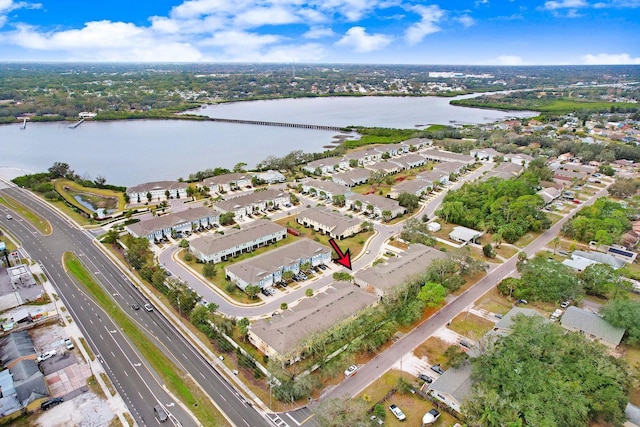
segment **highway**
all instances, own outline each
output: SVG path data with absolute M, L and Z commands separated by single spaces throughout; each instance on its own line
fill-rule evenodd
M 52 222 L 53 234 L 44 237 L 16 213 L 12 212 L 14 220 L 4 220 L 8 209 L 1 207 L 3 223 L 12 234 L 20 239 L 24 249 L 41 264 L 94 351 L 99 357 L 110 377 L 125 401 L 136 421 L 141 425 L 157 425 L 152 409 L 156 402 L 162 403 L 182 426 L 199 425 L 165 390 L 160 379 L 129 341 L 91 299 L 69 278 L 62 266 L 62 254 L 67 251 L 75 252 L 124 313 L 130 316 L 166 355 L 183 371 L 190 375 L 226 415 L 228 424 L 239 426 L 267 426 L 272 425 L 245 400 L 219 373 L 176 329 L 159 311 L 132 310 L 131 305 L 135 302 L 142 306 L 147 301 L 143 295 L 93 242 L 93 236 L 90 232 L 78 229 L 68 220 L 31 194 L 13 186 L 0 190 Z

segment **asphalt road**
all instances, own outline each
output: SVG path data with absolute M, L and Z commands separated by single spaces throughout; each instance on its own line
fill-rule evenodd
M 137 289 L 92 242 L 93 236 L 90 232 L 78 229 L 54 210 L 25 191 L 14 187 L 1 190 L 50 221 L 54 230 L 51 236 L 43 236 L 13 212 L 14 220 L 6 220 L 3 213 L 3 223 L 11 233 L 20 239 L 25 250 L 40 262 L 95 352 L 105 364 L 106 369 L 139 425 L 156 425 L 152 407 L 159 401 L 171 412 L 182 425 L 198 425 L 163 389 L 161 380 L 108 318 L 70 279 L 62 267 L 62 254 L 67 251 L 74 251 L 123 311 L 137 322 L 139 326 L 167 356 L 196 381 L 228 416 L 227 421 L 237 426 L 270 426 L 269 422 L 250 405 L 214 368 L 158 311 L 132 310 L 131 305 L 135 302 L 142 306 L 147 301 Z
M 490 272 L 473 286 L 445 306 L 416 328 L 398 340 L 387 350 L 374 358 L 366 364 L 358 368 L 358 374 L 346 379 L 323 395 L 321 399 L 351 397 L 356 395 L 391 368 L 402 356 L 412 351 L 461 312 L 465 310 L 503 279 L 512 275 L 516 272 L 517 254 Z M 563 225 L 581 208 L 593 204 L 597 198 L 607 195 L 607 189 L 603 189 L 579 206 L 574 207 L 572 211 L 546 231 L 524 249 L 529 258 L 546 246 L 560 231 Z

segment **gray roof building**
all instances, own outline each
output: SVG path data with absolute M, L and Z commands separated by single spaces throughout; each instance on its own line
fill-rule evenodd
M 126 193 L 131 195 L 136 193 L 145 194 L 148 192 L 152 193 L 161 191 L 163 193 L 167 190 L 171 191 L 180 190 L 186 190 L 188 184 L 184 182 L 174 181 L 156 181 L 154 182 L 149 182 L 141 184 L 127 188 Z
M 217 223 L 220 215 L 220 212 L 201 206 L 192 208 L 159 216 L 132 224 L 126 226 L 127 230 L 136 237 L 144 237 L 151 238 L 155 235 L 156 237 L 166 231 L 170 234 L 170 230 L 174 229 L 185 228 L 191 230 L 191 224 L 196 223 L 204 225 L 211 223 Z
M 460 412 L 461 403 L 470 395 L 473 382 L 471 378 L 472 371 L 472 367 L 470 363 L 466 363 L 458 368 L 449 368 L 442 375 L 429 385 L 428 390 L 432 396 L 443 402 L 458 412 Z
M 324 192 L 327 198 L 330 198 L 337 195 L 345 195 L 351 192 L 349 188 L 345 186 L 332 181 L 315 179 L 310 179 L 302 182 L 303 191 L 307 191 L 311 189 L 315 189 L 317 193 Z
M 332 175 L 332 180 L 337 183 L 351 187 L 357 185 L 362 184 L 367 182 L 371 174 L 370 170 L 363 168 L 354 168 L 354 169 L 340 173 Z
M 19 332 L 13 332 L 1 338 L 0 339 L 0 363 L 6 367 L 10 367 L 16 362 L 25 358 L 36 359 L 36 351 L 32 340 L 27 331 L 21 331 Z
M 572 252 L 572 256 L 576 256 L 588 259 L 602 264 L 606 264 L 616 269 L 623 267 L 626 263 L 624 261 L 613 256 L 609 254 L 599 252 L 587 251 L 575 250 Z
M 214 206 L 224 212 L 235 212 L 241 209 L 249 208 L 253 206 L 264 205 L 269 202 L 273 202 L 289 200 L 289 194 L 283 191 L 270 188 L 262 191 L 257 191 L 214 203 Z
M 395 287 L 403 283 L 412 276 L 424 272 L 435 259 L 444 259 L 448 256 L 443 252 L 438 250 L 421 244 L 413 244 L 400 256 L 390 258 L 386 263 L 376 265 L 357 272 L 354 277 L 354 283 L 359 286 L 375 292 L 382 296 L 390 291 Z
M 545 317 L 534 309 L 525 308 L 521 307 L 514 307 L 507 313 L 506 313 L 501 320 L 495 324 L 494 329 L 500 330 L 511 331 L 514 321 L 514 317 L 519 315 L 530 316 L 528 317 L 535 316 Z
M 449 174 L 454 173 L 459 173 L 467 165 L 461 162 L 455 161 L 446 161 L 435 165 L 433 169 L 435 171 L 447 173 Z
M 338 212 L 325 207 L 308 208 L 300 213 L 295 217 L 297 222 L 306 226 L 310 226 L 317 230 L 329 235 L 334 238 L 340 239 L 348 237 L 359 232 L 364 221 L 357 218 L 350 218 Z
M 596 314 L 579 308 L 574 306 L 569 306 L 561 319 L 561 325 L 566 329 L 573 331 L 579 332 L 591 339 L 596 339 L 611 348 L 614 348 L 620 344 L 625 332 L 625 328 L 616 327 L 611 324 Z
M 475 162 L 475 158 L 471 156 L 467 155 L 434 149 L 425 150 L 419 153 L 428 160 L 438 161 L 439 162 L 456 161 L 461 162 L 465 164 L 470 164 Z
M 251 326 L 249 334 L 250 341 L 259 349 L 270 357 L 283 361 L 287 360 L 291 362 L 296 361 L 302 350 L 301 345 L 315 333 L 322 332 L 353 316 L 365 308 L 371 306 L 377 302 L 378 298 L 374 295 L 359 288 L 347 282 L 334 282 L 326 291 L 305 299 L 298 304 L 269 319 L 263 319 L 258 321 Z
M 10 369 L 14 382 L 14 388 L 19 402 L 24 406 L 36 400 L 49 396 L 50 394 L 43 374 L 34 360 L 21 360 Z

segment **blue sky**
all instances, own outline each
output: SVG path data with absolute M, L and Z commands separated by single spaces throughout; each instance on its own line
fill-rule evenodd
M 79 0 L 0 0 L 0 61 L 116 61 L 139 62 L 252 62 L 344 63 L 521 65 L 594 64 L 640 64 L 640 0 L 478 0 L 474 1 L 374 0 Z

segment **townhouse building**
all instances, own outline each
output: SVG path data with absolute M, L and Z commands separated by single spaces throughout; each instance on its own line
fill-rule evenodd
M 189 250 L 199 261 L 206 263 L 218 263 L 247 252 L 251 252 L 261 247 L 275 243 L 286 238 L 287 234 L 286 228 L 268 220 L 258 219 L 245 228 L 238 230 L 231 230 L 223 235 L 208 235 L 199 237 L 190 241 Z
M 413 194 L 419 197 L 423 196 L 433 189 L 433 182 L 429 180 L 425 180 L 418 178 L 411 180 L 405 180 L 393 186 L 387 196 L 393 199 L 397 199 L 400 194 L 406 193 Z
M 440 162 L 448 162 L 455 161 L 460 162 L 466 164 L 471 164 L 475 162 L 475 158 L 472 156 L 456 153 L 435 149 L 428 149 L 420 152 L 419 155 L 423 156 L 426 160 Z
M 334 196 L 341 195 L 345 196 L 351 193 L 350 189 L 347 187 L 331 181 L 315 179 L 308 179 L 301 183 L 303 193 L 313 195 L 325 200 L 331 201 Z
M 349 237 L 358 233 L 362 230 L 363 220 L 356 218 L 350 218 L 337 211 L 334 211 L 326 207 L 316 207 L 307 209 L 299 213 L 296 217 L 296 222 L 306 227 L 311 228 L 317 231 L 339 240 Z
M 388 211 L 390 212 L 390 220 L 405 213 L 407 210 L 396 201 L 388 198 L 373 194 L 364 195 L 353 193 L 346 197 L 345 206 L 350 209 L 357 211 L 367 212 L 378 217 L 383 217 L 383 212 Z
M 307 163 L 303 168 L 304 170 L 312 174 L 320 173 L 321 175 L 325 175 L 330 174 L 335 172 L 339 169 L 347 169 L 349 166 L 349 162 L 343 158 L 335 157 L 329 157 L 322 159 L 317 160 Z
M 348 187 L 352 187 L 363 184 L 367 183 L 371 175 L 371 170 L 363 168 L 354 168 L 354 169 L 347 171 L 335 174 L 331 176 L 332 181 L 338 184 Z
M 290 195 L 285 191 L 274 189 L 267 189 L 265 190 L 259 190 L 252 193 L 242 195 L 237 197 L 224 200 L 214 203 L 214 207 L 224 213 L 233 212 L 236 219 L 242 219 L 249 215 L 265 213 L 268 210 L 290 203 Z
M 391 162 L 397 164 L 400 168 L 402 170 L 410 169 L 422 166 L 426 163 L 426 159 L 422 156 L 415 154 L 411 153 L 409 154 L 405 154 L 389 160 Z
M 228 192 L 246 188 L 252 185 L 251 175 L 244 173 L 232 173 L 230 174 L 225 174 L 208 178 L 204 180 L 197 186 L 200 187 L 205 186 L 209 188 L 211 194 L 223 194 Z
M 484 148 L 480 149 L 475 149 L 470 151 L 470 155 L 475 158 L 479 161 L 492 162 L 498 157 L 503 157 L 503 153 L 501 153 L 492 148 Z
M 201 206 L 155 217 L 125 226 L 126 230 L 135 237 L 146 237 L 151 243 L 155 240 L 159 240 L 165 237 L 169 237 L 175 232 L 191 231 L 196 229 L 210 226 L 214 224 L 219 224 L 220 212 Z
M 162 201 L 167 199 L 166 195 L 168 190 L 170 198 L 185 198 L 187 195 L 186 191 L 188 184 L 183 182 L 173 181 L 155 181 L 141 184 L 127 188 L 126 193 L 131 203 L 142 203 L 154 201 Z M 148 197 L 149 193 L 152 196 L 150 201 Z

